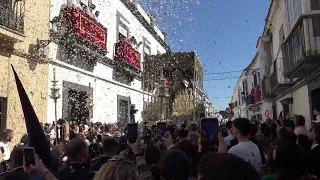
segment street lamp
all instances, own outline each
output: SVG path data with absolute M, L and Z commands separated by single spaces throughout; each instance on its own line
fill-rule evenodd
M 56 16 L 50 21 L 51 25 L 50 34 L 50 39 L 48 40 L 41 40 L 37 39 L 37 47 L 38 51 L 39 51 L 47 46 L 52 42 L 59 38 L 64 36 L 66 32 L 66 27 L 65 27 L 63 18 L 60 16 Z
M 164 103 L 163 101 L 167 99 L 169 97 L 168 88 L 166 87 L 165 82 L 166 81 L 164 77 L 163 70 L 162 68 L 161 71 L 160 86 L 158 88 L 158 93 L 157 97 L 160 98 L 160 120 L 161 122 L 164 118 L 168 118 L 166 117 L 167 115 L 163 113 L 163 109 Z M 166 107 L 168 103 L 166 101 Z
M 89 89 L 87 93 L 87 97 L 88 96 L 86 100 L 86 105 L 88 109 L 89 113 L 89 119 L 90 117 L 90 112 L 92 109 L 94 105 L 93 103 L 93 99 L 92 95 L 93 97 L 91 90 L 91 83 L 89 83 Z
M 58 80 L 56 80 L 56 70 L 57 69 L 53 68 L 53 80 L 50 82 L 52 82 L 51 93 L 49 96 L 50 98 L 54 100 L 55 108 L 55 131 L 57 128 L 57 119 L 58 121 L 57 116 L 57 101 L 61 96 L 59 92 L 60 88 L 57 87 Z M 58 142 L 57 139 L 58 137 L 56 133 L 56 143 Z

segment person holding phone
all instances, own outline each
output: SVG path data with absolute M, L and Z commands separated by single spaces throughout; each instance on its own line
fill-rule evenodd
M 237 139 L 239 142 L 238 144 L 232 147 L 227 151 L 227 147 L 224 141 L 224 139 L 221 133 L 221 131 L 218 136 L 219 140 L 219 143 L 218 152 L 222 153 L 226 153 L 227 152 L 235 155 L 243 159 L 248 162 L 260 173 L 261 171 L 262 162 L 260 152 L 258 146 L 251 141 L 249 140 L 249 136 L 251 129 L 251 124 L 249 120 L 245 118 L 238 118 L 233 121 L 233 126 L 232 130 L 233 134 Z

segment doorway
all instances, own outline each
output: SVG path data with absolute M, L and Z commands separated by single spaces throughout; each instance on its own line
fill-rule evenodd
M 320 108 L 320 88 L 318 88 L 316 89 L 311 91 L 311 98 L 312 116 L 314 121 L 316 118 L 316 117 L 313 113 L 313 109 L 316 108 Z
M 69 118 L 70 118 L 75 121 L 80 122 L 84 121 L 87 119 L 89 119 L 89 110 L 87 106 L 87 102 L 88 96 L 86 91 L 78 91 L 74 89 L 69 89 L 68 93 L 68 97 L 69 101 L 68 100 L 69 112 Z

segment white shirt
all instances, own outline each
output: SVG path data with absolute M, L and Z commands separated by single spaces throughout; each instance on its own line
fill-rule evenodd
M 224 137 L 224 141 L 227 146 L 229 146 L 230 145 L 230 141 L 234 139 L 234 136 L 231 134 L 227 135 L 229 136 Z
M 311 148 L 311 150 L 312 150 L 320 144 L 313 144 Z
M 256 144 L 255 144 L 251 141 L 247 142 L 240 142 L 236 145 L 231 148 L 228 152 L 229 153 L 231 153 L 243 159 L 251 164 L 257 171 L 257 172 L 261 172 L 261 168 L 262 164 L 261 157 L 259 149 Z
M 306 126 L 299 126 L 294 129 L 294 133 L 298 136 L 301 134 L 307 136 L 308 136 L 308 133 L 305 127 Z
M 10 153 L 11 153 L 9 148 L 8 143 L 0 142 L 0 148 L 1 146 L 4 150 L 3 156 L 3 160 L 7 161 L 7 159 L 8 161 L 10 157 Z

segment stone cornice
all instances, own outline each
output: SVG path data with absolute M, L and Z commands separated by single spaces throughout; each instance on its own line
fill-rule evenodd
M 134 4 L 129 0 L 120 0 L 131 12 L 137 19 L 152 35 L 160 44 L 161 45 L 165 48 L 166 51 L 171 51 L 170 47 L 166 44 L 164 40 L 161 39 L 161 38 L 153 28 L 145 19 L 141 14 Z

